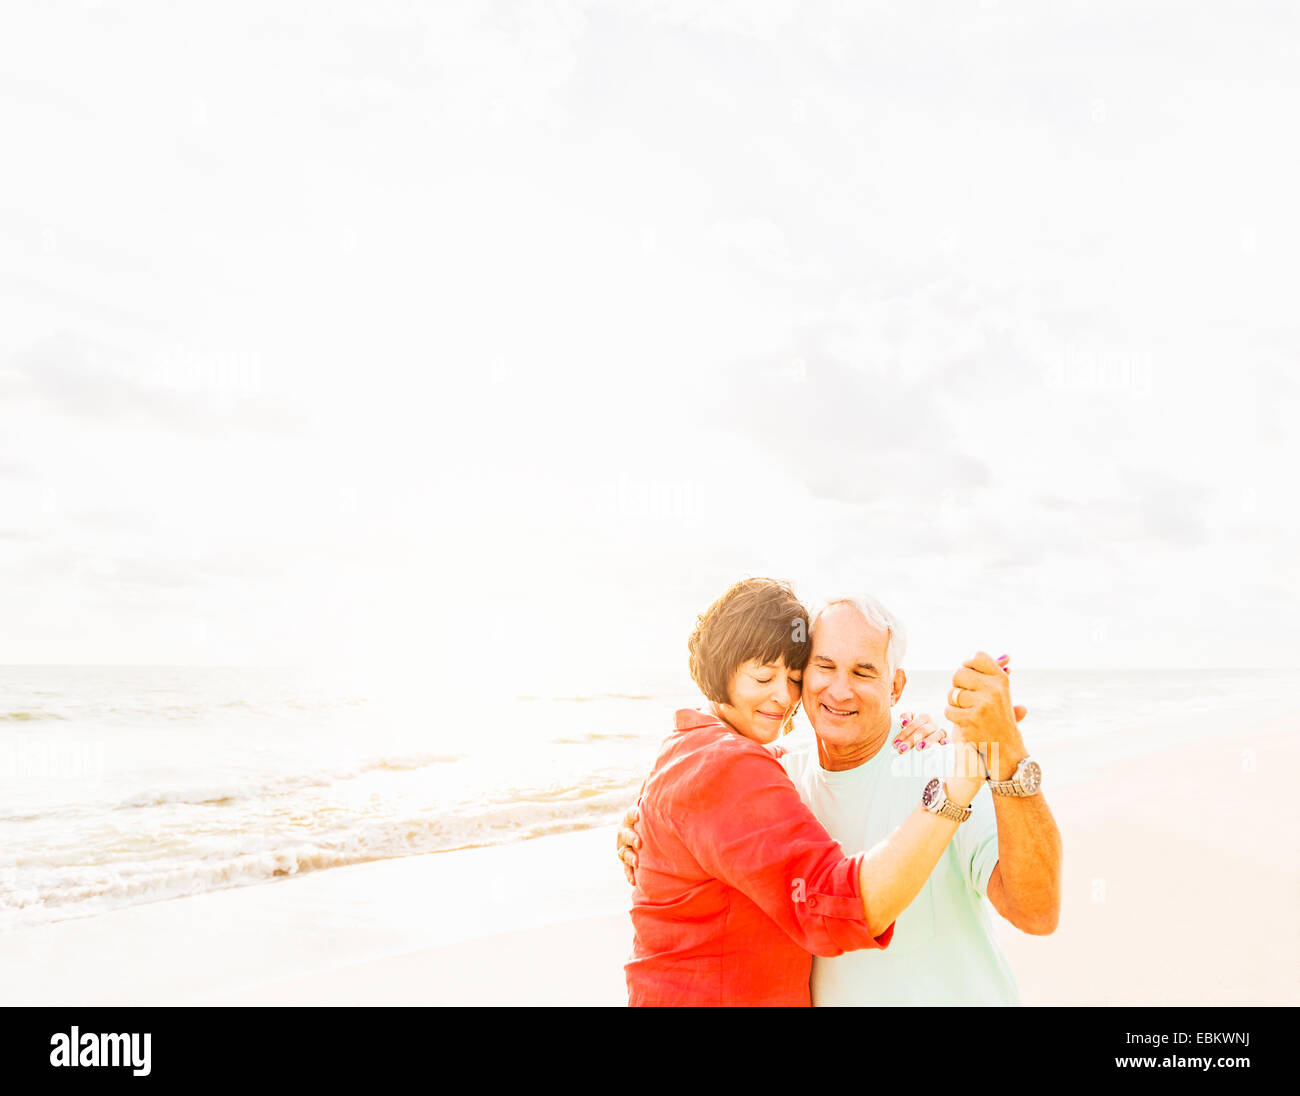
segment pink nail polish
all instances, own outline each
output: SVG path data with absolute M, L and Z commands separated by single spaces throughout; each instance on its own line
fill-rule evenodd
M 899 749 L 900 754 L 901 753 L 905 752 L 910 748 L 908 744 L 904 743 Z
M 918 749 L 923 749 L 926 747 L 926 743 L 927 742 L 923 741 L 918 744 Z

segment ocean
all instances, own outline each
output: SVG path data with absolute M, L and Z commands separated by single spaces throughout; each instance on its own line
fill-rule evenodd
M 456 709 L 366 693 L 327 676 L 282 669 L 106 667 L 0 667 L 0 931 L 96 914 L 122 907 L 236 886 L 273 884 L 287 877 L 375 860 L 517 841 L 547 834 L 610 825 L 632 802 L 678 707 L 701 703 L 693 693 L 514 698 Z M 1271 714 L 1292 711 L 1300 674 L 1294 671 L 1017 671 L 1013 675 L 1014 698 L 1030 708 L 1025 738 L 1045 768 L 1046 788 L 1076 780 L 1091 767 L 1191 739 L 1241 735 L 1242 757 L 1249 755 L 1249 730 Z M 900 710 L 929 711 L 941 720 L 947 673 L 913 672 Z

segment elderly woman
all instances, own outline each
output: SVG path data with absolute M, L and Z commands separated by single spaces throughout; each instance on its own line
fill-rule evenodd
M 748 579 L 733 586 L 701 617 L 689 643 L 691 675 L 710 703 L 708 709 L 677 711 L 675 730 L 664 743 L 638 803 L 640 845 L 631 912 L 634 931 L 633 954 L 625 969 L 631 1005 L 809 1005 L 811 955 L 836 956 L 848 950 L 888 946 L 896 916 L 913 900 L 965 816 L 979 781 L 949 781 L 947 792 L 915 812 L 871 852 L 848 857 L 802 801 L 769 744 L 774 743 L 794 713 L 808 653 L 806 613 L 788 585 L 768 579 Z

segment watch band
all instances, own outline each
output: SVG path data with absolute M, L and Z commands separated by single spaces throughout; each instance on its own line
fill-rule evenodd
M 925 810 L 942 818 L 960 823 L 966 821 L 971 815 L 972 811 L 970 807 L 961 807 L 948 800 L 942 781 L 936 777 L 931 779 L 922 793 L 922 805 Z M 937 801 L 942 796 L 942 803 L 936 806 L 931 804 Z
M 960 823 L 966 821 L 971 815 L 972 807 L 960 807 L 945 798 L 943 806 L 931 812 L 942 818 Z
M 1004 796 L 1027 797 L 1037 794 L 1041 787 L 1041 769 L 1031 758 L 1026 757 L 1020 762 L 1010 780 L 997 783 L 988 777 L 987 784 L 992 794 Z M 1031 779 L 1027 784 L 1021 781 L 1027 770 L 1031 770 Z

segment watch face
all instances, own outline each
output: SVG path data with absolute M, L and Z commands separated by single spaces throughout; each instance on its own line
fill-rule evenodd
M 942 798 L 941 791 L 941 781 L 938 777 L 930 779 L 922 793 L 922 802 L 924 807 L 929 810 L 933 810 Z
M 1026 759 L 1019 777 L 1018 783 L 1030 794 L 1037 792 L 1041 783 L 1041 769 L 1036 761 Z

